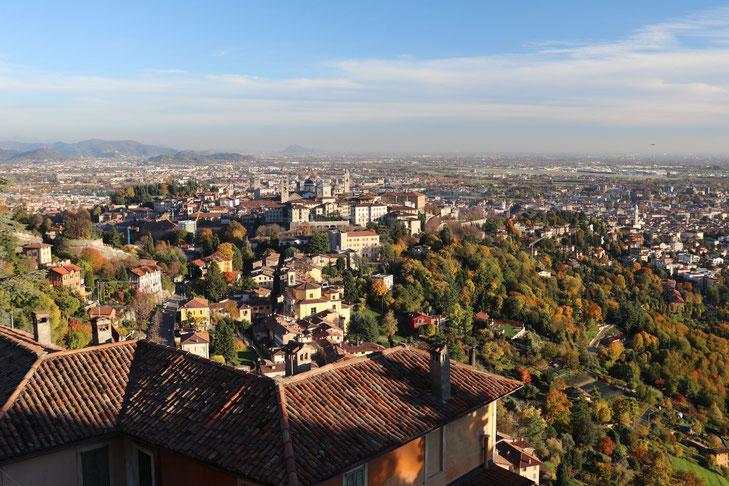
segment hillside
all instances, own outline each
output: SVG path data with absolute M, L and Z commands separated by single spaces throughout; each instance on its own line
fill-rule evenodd
M 8 159 L 19 153 L 17 150 L 13 150 L 5 149 L 0 148 L 0 161 L 3 161 Z
M 25 162 L 61 161 L 70 159 L 69 157 L 56 151 L 46 148 L 39 148 L 31 151 L 16 153 L 5 160 L 14 163 Z
M 319 154 L 323 151 L 313 148 L 305 147 L 298 145 L 290 145 L 280 152 L 286 154 L 296 154 L 300 155 L 305 154 Z
M 50 147 L 61 153 L 74 157 L 99 157 L 103 158 L 107 157 L 124 156 L 152 156 L 173 153 L 176 151 L 170 148 L 143 144 L 132 140 L 118 141 L 108 141 L 96 139 L 88 140 L 70 144 L 59 142 Z
M 161 155 L 148 159 L 148 162 L 159 163 L 157 162 L 170 163 L 193 164 L 203 164 L 217 162 L 243 162 L 252 160 L 251 156 L 234 153 L 224 153 L 204 154 L 188 151 L 183 151 L 169 155 Z
M 9 141 L 0 142 L 0 147 L 21 152 L 27 152 L 47 148 L 64 155 L 75 158 L 95 157 L 102 158 L 111 158 L 119 156 L 146 157 L 173 153 L 177 151 L 171 148 L 144 144 L 132 140 L 118 141 L 109 141 L 97 139 L 91 139 L 74 143 L 57 142 L 48 144 L 28 143 Z

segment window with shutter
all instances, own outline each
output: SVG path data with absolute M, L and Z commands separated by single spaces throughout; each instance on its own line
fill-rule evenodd
M 348 472 L 344 474 L 343 486 L 367 486 L 367 469 L 365 464 Z
M 445 427 L 432 431 L 426 436 L 425 451 L 425 467 L 426 481 L 436 476 L 445 470 Z
M 103 446 L 79 451 L 81 482 L 82 486 L 110 486 L 109 453 L 109 446 Z

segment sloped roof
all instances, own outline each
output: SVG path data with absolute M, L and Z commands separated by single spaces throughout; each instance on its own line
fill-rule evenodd
M 267 484 L 280 484 L 283 474 L 283 451 L 275 382 L 255 374 L 240 372 L 232 368 L 167 347 L 142 342 L 139 347 L 133 369 L 133 379 L 129 392 L 128 404 L 124 411 L 120 427 L 124 432 L 186 456 Z
M 38 360 L 42 353 L 57 351 L 61 349 L 54 346 L 44 346 L 33 340 L 33 336 L 26 332 L 0 325 L 0 406 L 4 405 L 19 385 L 34 363 Z
M 0 411 L 0 460 L 26 455 L 93 437 L 102 436 L 114 431 L 121 409 L 133 356 L 136 348 L 136 342 L 126 342 L 122 344 L 104 345 L 77 351 L 60 351 L 40 357 L 30 369 L 25 379 Z
M 181 341 L 181 345 L 196 344 L 210 344 L 210 339 L 208 332 L 195 332 Z
M 182 308 L 190 309 L 193 308 L 209 308 L 209 301 L 201 297 L 194 297 L 182 306 Z
M 353 465 L 405 443 L 467 412 L 515 391 L 521 386 L 519 382 L 487 373 L 457 362 L 451 364 L 451 399 L 443 404 L 431 391 L 428 352 L 399 347 L 365 357 L 325 366 L 315 371 L 301 374 L 282 380 L 291 432 L 298 477 L 302 484 L 315 484 L 337 474 Z
M 510 464 L 519 469 L 540 465 L 543 463 L 535 456 L 535 454 L 528 451 L 523 447 L 525 443 L 520 441 L 519 443 L 502 440 L 502 441 L 497 442 L 496 446 L 500 457 L 502 457 Z
M 532 486 L 536 484 L 533 481 L 518 474 L 503 468 L 496 465 L 493 465 L 487 468 L 480 467 L 455 481 L 448 486 L 480 486 L 487 485 L 510 486 Z
M 128 341 L 78 350 L 32 355 L 15 366 L 27 379 L 18 381 L 19 373 L 0 376 L 0 390 L 16 388 L 0 410 L 0 463 L 70 445 L 79 441 L 120 432 L 245 478 L 269 485 L 314 485 L 360 462 L 383 453 L 519 388 L 522 384 L 454 362 L 451 367 L 452 399 L 443 404 L 430 393 L 429 354 L 413 349 L 395 348 L 363 358 L 357 358 L 277 381 L 252 373 L 248 373 L 172 348 L 143 341 Z M 0 355 L 0 369 L 4 369 L 7 359 L 5 354 Z

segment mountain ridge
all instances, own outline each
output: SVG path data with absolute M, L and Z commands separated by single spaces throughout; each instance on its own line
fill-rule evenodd
M 120 156 L 130 156 L 147 157 L 177 153 L 177 149 L 161 146 L 144 144 L 133 140 L 104 140 L 95 138 L 72 143 L 61 142 L 45 143 L 28 143 L 13 141 L 0 141 L 0 149 L 13 150 L 23 153 L 46 148 L 66 156 L 80 158 L 90 157 L 103 158 L 112 158 Z

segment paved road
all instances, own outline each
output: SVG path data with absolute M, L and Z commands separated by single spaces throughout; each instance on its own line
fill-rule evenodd
M 168 301 L 162 305 L 162 323 L 159 332 L 160 336 L 166 344 L 173 347 L 175 346 L 174 337 L 174 332 L 177 313 L 179 305 L 183 298 L 179 295 L 173 294 Z
M 599 344 L 600 340 L 604 337 L 606 333 L 614 327 L 613 325 L 604 325 L 599 328 L 599 331 L 593 340 L 589 343 L 588 347 L 588 351 L 595 353 L 597 352 L 596 346 Z

